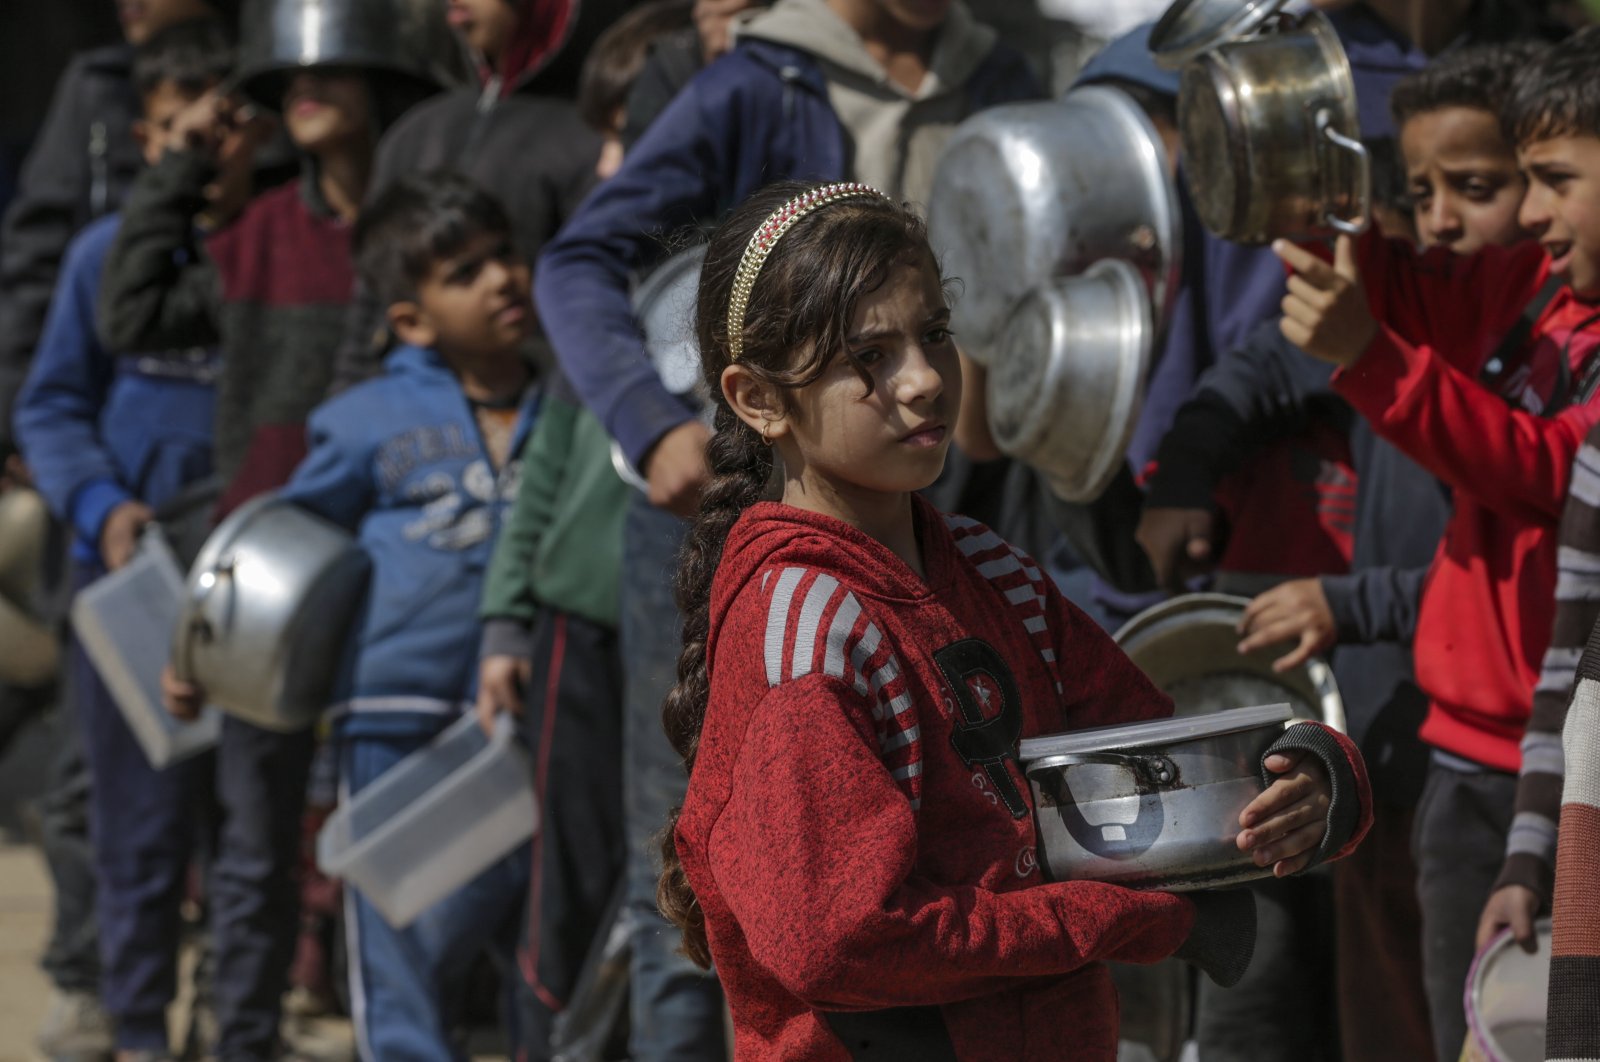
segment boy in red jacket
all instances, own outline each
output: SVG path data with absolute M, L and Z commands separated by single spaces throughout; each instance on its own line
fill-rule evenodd
M 1454 510 L 1424 592 L 1415 643 L 1417 678 L 1431 700 L 1421 735 L 1435 750 L 1417 821 L 1418 851 L 1459 849 L 1459 859 L 1431 874 L 1426 858 L 1419 867 L 1429 985 L 1449 985 L 1459 997 L 1473 951 L 1475 931 L 1512 818 L 1508 799 L 1484 800 L 1484 779 L 1515 771 L 1552 622 L 1557 571 L 1556 532 L 1578 447 L 1600 414 L 1591 398 L 1600 376 L 1600 86 L 1592 76 L 1600 54 L 1600 28 L 1590 28 L 1564 42 L 1520 78 L 1505 117 L 1529 183 L 1519 219 L 1539 242 L 1456 258 L 1438 250 L 1418 257 L 1408 246 L 1379 239 L 1339 240 L 1332 265 L 1304 249 L 1281 243 L 1274 248 L 1295 271 L 1284 304 L 1283 334 L 1310 354 L 1340 366 L 1334 385 L 1386 438 L 1453 487 Z M 1527 330 L 1520 357 L 1505 362 L 1488 356 L 1512 329 Z M 1434 876 L 1454 879 L 1451 903 L 1432 902 Z M 1490 876 L 1462 873 L 1487 858 Z

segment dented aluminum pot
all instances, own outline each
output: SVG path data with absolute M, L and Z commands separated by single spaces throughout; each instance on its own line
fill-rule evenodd
M 1302 239 L 1365 231 L 1370 219 L 1370 159 L 1361 141 L 1356 92 L 1350 64 L 1331 21 L 1315 10 L 1296 17 L 1275 14 L 1282 0 L 1177 0 L 1151 33 L 1152 50 L 1163 65 L 1182 66 L 1178 112 L 1185 170 L 1197 215 L 1208 230 L 1237 243 L 1260 244 L 1281 237 Z
M 1038 469 L 1056 495 L 1070 502 L 1088 502 L 1098 497 L 1121 465 L 1140 410 L 1156 336 L 1147 292 L 1135 266 L 1110 258 L 1089 267 L 1085 274 L 1048 283 L 1029 294 L 1013 310 L 988 373 L 987 394 L 991 431 L 1000 449 Z
M 1133 888 L 1187 891 L 1219 887 L 1271 876 L 1273 867 L 1256 866 L 1250 853 L 1236 847 L 1240 813 L 1264 790 L 1259 762 L 1293 717 L 1287 704 L 1234 709 L 1204 717 L 1179 717 L 1089 729 L 1022 741 L 1019 759 L 1033 789 L 1042 866 L 1053 880 L 1094 880 Z
M 1037 286 L 1082 273 L 1097 260 L 1114 259 L 1130 263 L 1143 279 L 1158 327 L 1165 319 L 1181 270 L 1180 211 L 1165 149 L 1153 125 L 1132 98 L 1118 89 L 1095 85 L 1074 90 L 1061 100 L 1014 104 L 986 109 L 961 123 L 941 153 L 928 205 L 929 239 L 947 275 L 960 279 L 963 291 L 953 307 L 953 325 L 965 353 L 988 364 L 1018 302 Z

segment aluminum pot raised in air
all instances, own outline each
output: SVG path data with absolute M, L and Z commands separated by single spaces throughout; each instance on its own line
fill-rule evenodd
M 987 109 L 964 121 L 952 135 L 940 157 L 928 206 L 929 238 L 947 274 L 960 280 L 963 289 L 953 308 L 953 326 L 966 353 L 988 363 L 1017 303 L 1038 285 L 1081 273 L 1102 258 L 1131 262 L 1143 278 L 1160 325 L 1176 287 L 1181 264 L 1180 214 L 1166 153 L 1158 134 L 1138 105 L 1122 91 L 1101 85 L 1076 89 L 1061 100 L 1015 104 Z
M 1098 496 L 1121 464 L 1140 409 L 1155 333 L 1147 291 L 1135 266 L 1113 258 L 1094 264 L 1082 275 L 1046 283 L 1023 298 L 1013 310 L 989 368 L 987 391 L 991 431 L 999 448 L 1037 468 L 1055 493 L 1067 501 L 1089 501 Z
M 1333 26 L 1320 12 L 1310 11 L 1297 18 L 1275 14 L 1282 0 L 1177 0 L 1151 33 L 1152 49 L 1161 63 L 1182 67 L 1178 111 L 1184 166 L 1197 215 L 1209 230 L 1232 241 L 1259 244 L 1280 237 L 1303 238 L 1363 231 L 1370 218 L 1370 159 L 1361 142 L 1354 81 L 1350 65 Z

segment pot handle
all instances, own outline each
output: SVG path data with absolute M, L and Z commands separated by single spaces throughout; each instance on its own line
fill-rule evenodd
M 1323 107 L 1316 112 L 1315 122 L 1318 135 L 1332 145 L 1353 155 L 1356 161 L 1356 201 L 1358 208 L 1354 216 L 1346 219 L 1329 210 L 1324 212 L 1324 221 L 1338 232 L 1357 237 L 1369 227 L 1371 212 L 1371 161 L 1368 149 L 1357 139 L 1345 135 L 1333 125 L 1334 114 L 1331 108 Z
M 1126 753 L 1105 751 L 1054 755 L 1039 761 L 1036 766 L 1041 769 L 1087 765 L 1103 765 L 1120 767 L 1130 771 L 1139 784 L 1141 792 L 1172 785 L 1179 778 L 1176 766 L 1167 757 L 1156 754 L 1135 755 Z M 1031 764 L 1027 773 L 1032 776 L 1035 767 Z
M 174 672 L 181 681 L 194 682 L 193 647 L 197 638 L 209 641 L 216 636 L 210 619 L 205 614 L 208 603 L 225 577 L 231 585 L 234 572 L 234 560 L 231 555 L 201 574 L 197 582 L 197 588 L 191 597 L 189 609 L 185 618 L 178 642 L 178 651 L 173 662 Z

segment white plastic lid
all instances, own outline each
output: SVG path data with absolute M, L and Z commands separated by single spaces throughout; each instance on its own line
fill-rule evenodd
M 1027 739 L 1020 743 L 1020 761 L 1031 762 L 1052 756 L 1168 745 L 1268 726 L 1280 726 L 1294 717 L 1289 703 L 1229 709 L 1206 716 L 1177 716 L 1133 724 L 1117 724 Z
M 1153 28 L 1149 40 L 1151 53 L 1158 65 L 1170 69 L 1178 69 L 1197 56 L 1218 46 L 1252 34 L 1285 5 L 1286 0 L 1175 0 Z

